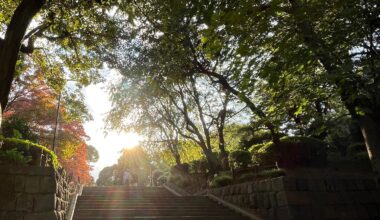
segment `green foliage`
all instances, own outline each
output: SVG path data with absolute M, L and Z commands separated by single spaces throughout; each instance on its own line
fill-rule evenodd
M 62 166 L 59 163 L 57 155 L 52 151 L 44 146 L 37 144 L 27 140 L 23 140 L 15 138 L 5 138 L 0 136 L 0 141 L 2 141 L 4 142 L 4 146 L 12 146 L 22 150 L 23 151 L 36 150 L 40 152 L 42 151 L 46 154 L 48 154 L 51 161 L 52 166 L 56 169 Z
M 249 173 L 241 175 L 238 179 L 239 184 L 240 183 L 244 182 L 253 181 L 259 179 L 263 179 L 274 178 L 287 175 L 284 169 L 279 169 L 275 168 L 277 169 L 264 170 L 258 173 Z
M 100 171 L 98 179 L 96 180 L 96 184 L 99 186 L 109 186 L 114 185 L 118 182 L 116 182 L 116 178 L 114 175 L 116 171 L 116 165 L 111 166 L 107 167 L 104 168 Z
M 363 143 L 354 143 L 350 145 L 349 145 L 347 150 L 347 154 L 349 157 L 353 157 L 360 153 L 366 153 L 368 158 L 368 153 L 367 153 L 365 144 Z
M 271 135 L 269 131 L 263 130 L 253 131 L 251 127 L 244 127 L 240 129 L 239 133 L 243 134 L 242 135 L 242 136 L 239 143 L 240 148 L 246 150 L 250 149 L 253 145 L 262 144 L 271 140 Z
M 280 166 L 286 167 L 305 166 L 323 166 L 326 164 L 327 156 L 327 144 L 324 142 L 314 138 L 306 137 L 302 137 L 297 136 L 293 137 L 284 137 L 280 139 L 280 146 L 275 146 L 271 141 L 263 145 L 259 145 L 253 146 L 252 151 L 253 159 L 254 163 L 257 163 L 263 165 L 274 165 L 277 161 Z
M 200 158 L 202 159 L 192 161 L 191 163 L 190 161 L 190 172 L 195 173 L 206 173 L 208 169 L 208 163 L 206 159 L 204 158 Z
M 152 176 L 153 174 L 153 183 L 154 181 L 155 185 L 159 185 L 158 186 L 163 184 L 167 182 L 168 180 L 167 174 L 168 176 L 168 174 L 160 170 L 154 170 Z
M 247 173 L 249 174 L 244 174 L 239 177 L 238 180 L 239 183 L 246 182 L 254 180 L 257 176 L 258 175 L 251 173 Z
M 369 156 L 367 152 L 361 152 L 357 153 L 354 155 L 353 156 L 354 159 L 359 160 L 368 161 L 370 160 Z
M 22 139 L 29 140 L 33 142 L 37 142 L 37 136 L 32 131 L 25 120 L 15 115 L 12 115 L 12 116 L 3 121 L 1 129 L 2 129 L 2 134 L 4 137 L 11 138 Z
M 283 176 L 287 175 L 286 174 L 285 170 L 281 169 L 273 169 L 269 170 L 265 170 L 260 172 L 256 175 L 258 179 L 259 178 L 273 178 Z
M 0 162 L 2 163 L 9 164 L 17 164 L 26 165 L 32 160 L 30 156 L 24 156 L 22 152 L 16 150 L 18 149 L 14 148 L 10 150 L 0 150 Z
M 212 180 L 210 184 L 210 187 L 221 187 L 226 186 L 232 184 L 233 180 L 232 176 L 228 175 L 217 175 L 219 176 L 215 176 Z
M 168 180 L 167 176 L 161 175 L 163 176 L 161 176 L 158 178 L 156 183 L 158 184 L 156 185 L 161 185 L 165 184 Z
M 274 146 L 272 142 L 268 142 L 264 144 L 261 144 L 253 145 L 250 151 L 252 155 L 252 160 L 254 164 L 263 165 L 274 165 L 278 160 L 278 152 L 276 152 Z
M 231 152 L 229 156 L 230 158 L 231 163 L 234 164 L 235 167 L 244 168 L 245 168 L 252 162 L 251 159 L 251 154 L 247 151 L 243 151 L 239 150 L 237 151 Z
M 191 180 L 187 177 L 178 173 L 173 173 L 171 172 L 167 180 L 170 183 L 178 186 L 185 189 L 186 188 L 188 188 L 191 184 Z
M 91 163 L 94 163 L 98 161 L 99 159 L 99 154 L 96 148 L 91 145 L 87 145 L 87 161 Z
M 323 141 L 330 134 L 331 144 L 344 145 L 342 140 L 348 140 L 348 134 L 334 136 L 332 130 L 340 131 L 339 127 L 333 124 L 342 124 L 341 118 L 350 113 L 354 116 L 369 115 L 378 122 L 379 97 L 378 70 L 379 62 L 377 58 L 378 51 L 376 47 L 379 33 L 376 27 L 378 15 L 378 0 L 360 1 L 351 0 L 343 1 L 263 1 L 218 1 L 211 3 L 203 1 L 163 1 L 141 0 L 130 5 L 131 18 L 130 23 L 142 18 L 148 20 L 132 27 L 134 34 L 129 43 L 124 41 L 118 42 L 117 51 L 109 56 L 121 54 L 114 65 L 122 71 L 130 85 L 139 84 L 132 80 L 140 76 L 145 79 L 156 81 L 155 85 L 164 83 L 169 85 L 165 88 L 173 93 L 172 82 L 184 82 L 193 75 L 206 75 L 225 89 L 233 92 L 236 99 L 245 104 L 252 110 L 251 118 L 253 130 L 259 130 L 271 124 L 276 132 L 300 136 L 314 137 Z M 256 144 L 264 144 L 268 139 L 250 143 L 248 138 L 240 143 L 244 150 Z M 267 145 L 261 152 L 277 157 L 281 150 L 272 154 Z M 119 92 L 115 103 L 122 104 L 126 98 Z M 121 110 L 114 121 L 120 124 L 120 117 L 127 114 Z M 285 147 L 289 145 L 300 146 L 300 143 L 284 143 Z M 126 108 L 133 109 L 135 105 L 131 105 Z M 267 163 L 264 158 L 260 163 Z M 311 154 L 319 152 L 312 150 Z

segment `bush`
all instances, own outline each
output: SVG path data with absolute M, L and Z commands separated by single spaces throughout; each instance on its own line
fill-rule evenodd
M 62 167 L 61 166 L 58 161 L 57 155 L 51 150 L 47 148 L 46 147 L 32 142 L 27 140 L 23 140 L 15 138 L 5 138 L 1 136 L 0 137 L 0 141 L 3 141 L 3 150 L 10 150 L 14 148 L 21 153 L 26 157 L 31 156 L 31 161 L 27 163 L 31 163 L 34 164 L 39 160 L 39 156 L 41 152 L 48 154 L 51 161 L 52 166 L 56 169 L 60 167 Z
M 170 183 L 179 186 L 179 187 L 184 188 L 188 187 L 191 183 L 190 179 L 185 176 L 184 177 L 181 173 L 171 172 L 167 180 Z
M 325 166 L 327 161 L 327 144 L 324 142 L 314 138 L 306 137 L 297 137 L 284 137 L 280 139 L 280 146 L 275 146 L 272 142 L 262 145 L 257 145 L 252 149 L 253 159 L 254 162 L 263 165 L 272 165 L 278 162 L 279 166 L 284 167 L 309 166 L 316 167 Z
M 254 130 L 250 127 L 244 127 L 239 130 L 239 132 L 241 135 L 240 142 L 239 140 L 239 145 L 240 149 L 248 150 L 249 149 L 254 145 L 259 144 L 263 144 L 261 143 L 267 142 L 271 140 L 271 134 L 269 131 L 265 130 L 257 130 L 259 131 Z
M 248 151 L 244 151 L 238 150 L 239 151 L 235 151 L 230 154 L 230 161 L 236 166 L 240 168 L 245 168 L 252 162 L 251 159 L 251 155 Z
M 274 151 L 274 147 L 272 143 L 273 142 L 269 142 L 264 144 L 259 144 L 252 146 L 251 151 L 252 157 L 252 161 L 254 164 L 263 165 L 271 165 L 275 164 L 278 160 L 278 153 Z
M 10 117 L 5 119 L 2 125 L 2 135 L 5 137 L 10 138 L 14 138 L 28 140 L 35 142 L 37 141 L 37 135 L 33 133 L 28 124 L 25 120 L 15 115 L 13 115 Z
M 265 170 L 258 173 L 257 176 L 259 178 L 273 178 L 283 176 L 285 176 L 285 171 L 282 169 L 273 169 L 269 170 Z
M 29 163 L 32 160 L 30 156 L 24 156 L 22 152 L 17 151 L 17 150 L 18 149 L 14 148 L 10 150 L 0 150 L 0 163 L 3 162 L 7 163 L 8 164 L 18 164 L 25 165 Z
M 159 170 L 154 170 L 152 174 L 153 181 L 157 186 L 158 182 L 158 179 L 165 174 L 161 171 Z
M 354 157 L 359 153 L 363 153 L 363 152 L 367 153 L 365 144 L 360 142 L 358 143 L 354 143 L 350 145 L 349 146 L 347 150 L 347 155 L 350 157 Z
M 246 174 L 244 174 L 239 177 L 238 180 L 239 183 L 251 181 L 255 179 L 256 177 L 257 179 L 257 175 L 250 173 Z
M 365 152 L 360 152 L 354 155 L 353 158 L 357 160 L 366 160 L 370 161 L 370 159 L 368 154 L 365 150 Z
M 178 164 L 173 166 L 170 171 L 171 172 L 178 172 L 189 173 L 189 167 L 190 167 L 188 163 L 184 163 L 180 164 L 178 166 Z
M 158 185 L 162 185 L 166 183 L 168 180 L 167 176 L 161 175 L 163 176 L 158 177 L 156 184 Z
M 231 176 L 227 175 L 220 175 L 215 177 L 214 177 L 210 184 L 210 187 L 221 187 L 226 186 L 232 184 L 233 180 L 233 178 Z
M 208 169 L 208 163 L 206 159 L 204 158 L 201 159 L 192 161 L 192 163 L 191 161 L 189 165 L 190 167 L 190 171 L 194 173 L 206 173 Z

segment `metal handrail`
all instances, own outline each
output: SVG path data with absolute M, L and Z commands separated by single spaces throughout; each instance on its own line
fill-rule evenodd
M 70 192 L 70 198 L 69 206 L 66 217 L 66 220 L 72 220 L 74 214 L 77 201 L 78 196 L 82 195 L 83 187 L 83 185 L 79 183 L 77 183 L 74 191 L 72 192 Z

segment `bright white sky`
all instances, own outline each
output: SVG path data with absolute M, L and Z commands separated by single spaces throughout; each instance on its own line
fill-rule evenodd
M 84 126 L 86 133 L 89 135 L 90 139 L 87 143 L 94 146 L 98 150 L 100 158 L 98 162 L 93 165 L 93 170 L 91 174 L 94 178 L 96 180 L 100 172 L 104 167 L 112 165 L 116 163 L 122 149 L 125 148 L 131 148 L 137 145 L 141 139 L 136 133 L 118 133 L 110 130 L 106 136 L 104 128 L 105 126 L 104 119 L 111 106 L 106 88 L 107 85 L 117 78 L 117 73 L 110 73 L 111 77 L 107 76 L 107 81 L 103 83 L 88 86 L 83 91 L 85 97 L 85 101 L 94 120 L 87 122 Z

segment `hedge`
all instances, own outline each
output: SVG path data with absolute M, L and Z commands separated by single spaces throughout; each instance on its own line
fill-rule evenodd
M 327 144 L 324 142 L 314 138 L 308 137 L 295 136 L 293 137 L 284 137 L 280 139 L 280 146 L 275 146 L 271 141 L 265 144 L 259 145 L 255 145 L 251 150 L 253 162 L 263 165 L 273 165 L 276 161 L 280 166 L 285 167 L 310 166 L 316 166 L 318 167 L 326 165 L 327 157 Z
M 16 145 L 16 147 L 22 147 L 26 149 L 24 150 L 29 150 L 30 148 L 31 147 L 42 151 L 50 156 L 51 162 L 54 168 L 56 169 L 62 166 L 59 163 L 57 155 L 51 150 L 44 146 L 31 142 L 31 141 L 14 138 L 7 138 L 0 136 L 0 141 L 2 141 L 6 143 L 10 143 L 11 144 Z

